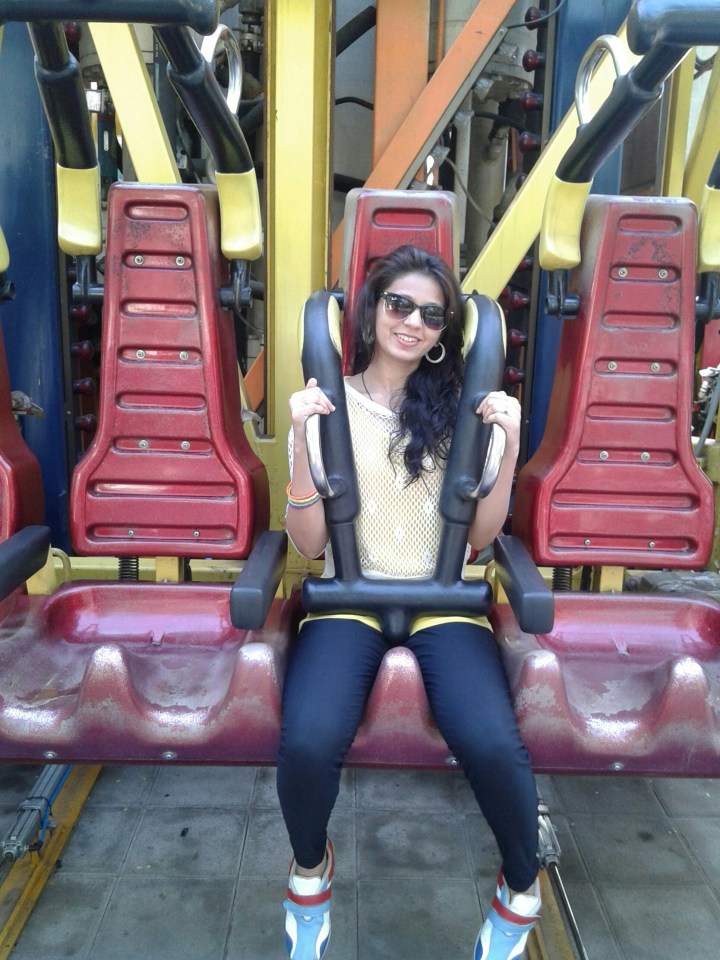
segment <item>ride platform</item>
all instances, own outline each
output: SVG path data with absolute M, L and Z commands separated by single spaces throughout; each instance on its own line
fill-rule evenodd
M 81 960 L 235 960 L 276 960 L 284 955 L 282 897 L 290 853 L 274 789 L 274 768 L 106 766 L 101 772 L 57 867 L 13 950 L 10 960 L 33 960 L 48 955 Z M 538 779 L 562 848 L 560 871 L 590 960 L 666 960 L 679 955 L 713 956 L 720 933 L 720 787 L 718 780 L 656 778 L 552 776 Z M 493 841 L 461 773 L 347 769 L 331 824 L 338 857 L 331 944 L 327 959 L 358 960 L 468 960 L 494 885 L 498 861 Z M 12 823 L 18 803 L 30 792 L 40 767 L 0 767 L 0 814 L 5 829 Z M 555 952 L 550 960 L 566 960 Z

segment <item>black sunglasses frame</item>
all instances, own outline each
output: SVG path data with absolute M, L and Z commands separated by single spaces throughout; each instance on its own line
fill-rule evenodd
M 393 310 L 404 320 L 417 309 L 425 326 L 434 331 L 441 331 L 446 327 L 449 313 L 446 309 L 434 304 L 419 305 L 410 298 L 401 294 L 386 291 L 379 295 L 379 300 L 383 301 L 385 310 L 388 314 Z M 411 306 L 407 313 L 403 313 L 404 308 L 399 305 L 392 307 L 388 301 L 389 298 L 393 298 L 397 301 L 402 301 L 406 304 Z M 440 321 L 439 326 L 434 316 L 429 323 L 427 313 L 427 311 L 442 310 L 442 318 L 436 317 Z

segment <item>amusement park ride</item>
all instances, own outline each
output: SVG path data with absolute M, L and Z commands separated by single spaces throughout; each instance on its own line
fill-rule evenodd
M 383 0 L 354 18 L 358 30 L 377 27 L 373 169 L 351 189 L 331 235 L 333 66 L 332 2 L 222 3 L 202 0 L 1 0 L 3 85 L 29 86 L 19 67 L 33 69 L 54 152 L 54 181 L 44 157 L 8 154 L 0 203 L 2 318 L 9 363 L 0 342 L 0 757 L 5 763 L 270 764 L 275 759 L 284 664 L 302 611 L 371 613 L 398 644 L 417 616 L 487 614 L 502 651 L 525 741 L 537 772 L 717 777 L 720 773 L 720 604 L 697 588 L 717 573 L 714 487 L 720 480 L 714 421 L 718 404 L 718 132 L 712 126 L 720 69 L 715 64 L 688 158 L 685 150 L 698 45 L 720 44 L 720 5 L 712 0 L 642 0 L 618 5 L 617 24 L 580 58 L 573 104 L 564 119 L 553 48 L 574 2 L 540 10 L 512 0 L 472 2 L 453 36 L 445 35 L 441 3 Z M 420 582 L 367 581 L 360 575 L 353 526 L 358 507 L 342 387 L 343 356 L 359 287 L 373 258 L 405 241 L 425 246 L 455 265 L 466 292 L 466 380 L 443 495 L 443 541 L 434 578 Z M 445 769 L 454 760 L 435 728 L 413 656 L 399 644 L 386 655 L 349 763 Z M 288 549 L 282 522 L 288 397 L 304 373 L 317 378 L 337 408 L 314 429 L 316 483 L 323 492 L 337 572 L 330 581 Z M 475 503 L 492 485 L 493 439 L 474 413 L 479 395 L 501 386 L 519 393 L 525 414 L 525 450 L 506 536 L 464 570 L 465 536 Z M 616 187 L 590 195 L 603 164 L 625 141 L 638 151 L 638 130 L 656 132 L 662 162 L 639 196 Z M 38 240 L 38 262 L 23 262 L 30 225 L 26 203 L 57 225 L 56 238 Z M 465 197 L 481 152 L 487 176 L 499 184 L 482 209 Z M 648 571 L 682 571 L 673 594 L 633 589 Z M 38 122 L 26 91 L 3 106 L 4 125 Z M 265 87 L 248 96 L 237 37 Z M 494 85 L 506 91 L 487 94 L 493 109 L 477 110 L 478 90 Z M 421 36 L 427 57 L 402 57 Z M 248 349 L 259 330 L 263 349 L 255 358 Z M 45 406 L 45 429 L 32 415 Z M 398 78 L 396 60 L 413 64 Z

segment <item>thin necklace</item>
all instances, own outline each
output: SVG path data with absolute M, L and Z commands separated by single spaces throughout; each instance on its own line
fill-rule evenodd
M 376 402 L 373 399 L 371 394 L 366 385 L 364 377 L 364 372 L 361 372 L 360 377 L 361 375 L 361 381 L 365 392 L 369 398 L 372 402 Z

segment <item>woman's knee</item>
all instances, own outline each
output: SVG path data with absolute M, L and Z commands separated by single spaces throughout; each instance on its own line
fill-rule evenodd
M 341 737 L 327 723 L 321 728 L 311 729 L 293 728 L 282 731 L 277 764 L 290 765 L 303 770 L 307 773 L 318 772 L 331 768 L 342 761 L 350 745 L 345 737 Z

